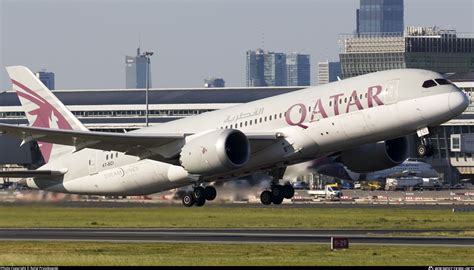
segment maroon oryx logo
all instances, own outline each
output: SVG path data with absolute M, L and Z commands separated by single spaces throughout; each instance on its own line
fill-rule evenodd
M 12 79 L 12 83 L 24 91 L 22 91 L 16 88 L 18 96 L 28 100 L 38 106 L 36 109 L 26 112 L 30 115 L 36 116 L 35 120 L 30 126 L 36 127 L 51 128 L 51 123 L 56 122 L 57 129 L 72 130 L 71 126 L 60 112 L 49 103 L 42 97 L 24 85 Z M 45 162 L 49 161 L 53 145 L 49 143 L 38 142 L 39 146 Z

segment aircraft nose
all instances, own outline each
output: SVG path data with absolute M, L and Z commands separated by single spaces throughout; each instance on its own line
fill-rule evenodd
M 450 93 L 449 98 L 448 96 L 449 107 L 454 116 L 457 116 L 466 110 L 466 109 L 469 105 L 469 100 L 467 96 L 461 91 L 458 90 L 458 91 Z

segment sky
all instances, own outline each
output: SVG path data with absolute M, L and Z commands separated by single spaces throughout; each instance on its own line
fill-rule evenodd
M 337 61 L 339 49 L 339 34 L 355 31 L 355 13 L 360 0 L 113 0 L 0 0 L 0 89 L 11 89 L 11 85 L 4 67 L 12 65 L 25 65 L 33 71 L 44 69 L 55 73 L 56 89 L 98 89 L 125 88 L 125 55 L 135 55 L 138 45 L 144 50 L 155 52 L 151 59 L 153 88 L 202 87 L 206 77 L 223 77 L 227 86 L 245 86 L 245 51 L 260 48 L 271 51 L 288 53 L 295 52 L 311 54 L 311 82 L 316 85 L 317 62 L 328 60 Z M 405 0 L 405 26 L 437 26 L 467 33 L 474 33 L 474 0 Z

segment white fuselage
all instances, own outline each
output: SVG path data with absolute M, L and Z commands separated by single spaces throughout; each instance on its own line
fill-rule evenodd
M 426 89 L 422 87 L 424 81 L 442 77 L 438 73 L 409 69 L 379 72 L 260 100 L 216 111 L 206 113 L 134 131 L 144 133 L 163 132 L 190 133 L 195 134 L 217 129 L 237 129 L 243 132 L 281 132 L 284 137 L 261 149 L 253 150 L 249 161 L 241 168 L 216 175 L 200 175 L 199 182 L 233 179 L 259 171 L 268 170 L 302 162 L 367 143 L 377 142 L 411 134 L 424 127 L 438 125 L 460 114 L 465 108 L 465 95 L 453 85 L 441 85 Z M 27 181 L 29 186 L 53 191 L 88 194 L 115 194 L 128 195 L 149 194 L 191 184 L 197 180 L 196 176 L 188 174 L 183 167 L 153 160 L 143 159 L 121 153 L 89 149 L 85 149 L 68 155 L 44 165 L 43 169 L 67 168 L 68 172 L 58 180 Z

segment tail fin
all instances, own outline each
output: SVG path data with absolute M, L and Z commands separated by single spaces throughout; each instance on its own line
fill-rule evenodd
M 52 128 L 70 130 L 81 130 L 86 131 L 87 129 L 61 102 L 28 68 L 21 66 L 12 66 L 6 68 L 12 82 L 14 91 L 16 91 L 30 125 L 35 127 Z M 45 162 L 47 162 L 52 158 L 56 158 L 64 153 L 71 148 L 70 146 L 53 145 L 49 143 L 44 143 L 38 142 Z

